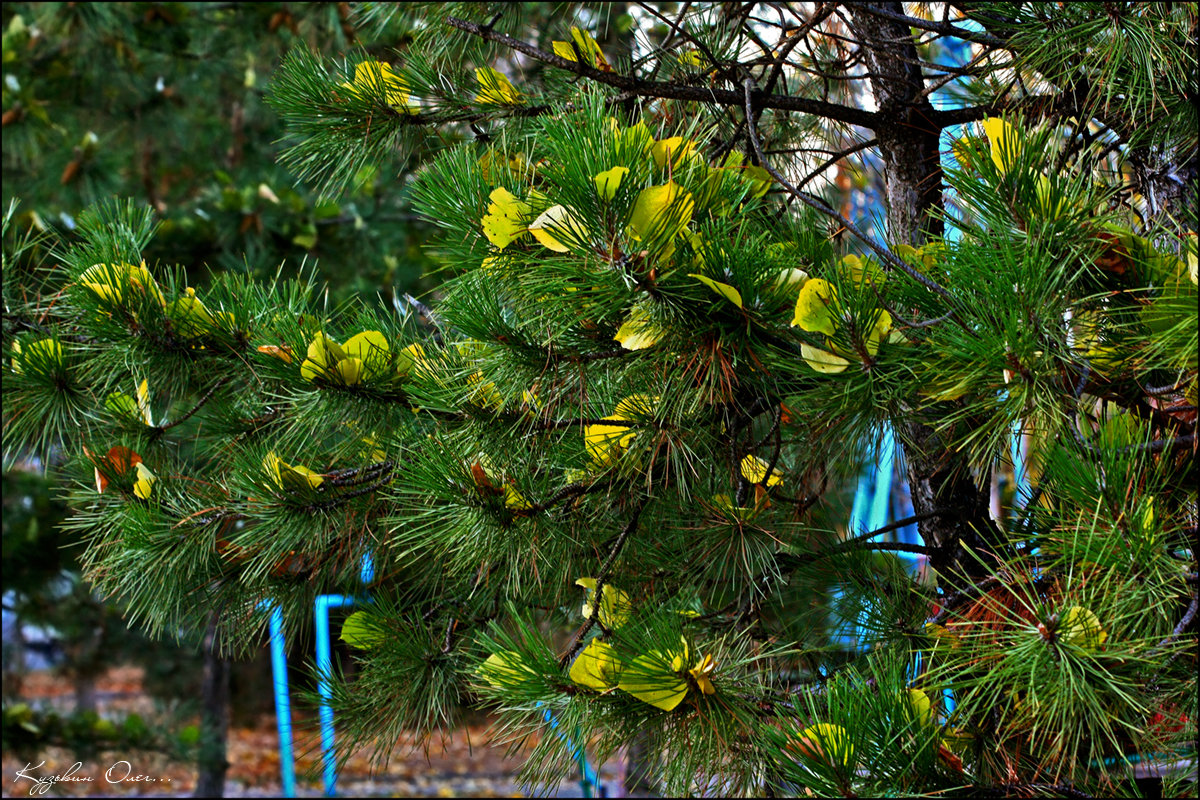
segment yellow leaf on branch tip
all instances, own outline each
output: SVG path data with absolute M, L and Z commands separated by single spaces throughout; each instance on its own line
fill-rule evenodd
M 328 377 L 336 367 L 337 363 L 345 358 L 345 353 L 339 344 L 318 331 L 308 346 L 306 359 L 301 366 L 301 376 L 305 379 L 311 381 L 318 377 Z
M 504 187 L 498 187 L 489 194 L 490 203 L 487 212 L 481 221 L 484 234 L 493 245 L 502 250 L 526 231 L 525 221 L 531 212 L 529 204 L 521 201 Z
M 520 94 L 505 75 L 490 67 L 482 67 L 475 70 L 476 78 L 481 88 L 479 93 L 475 96 L 475 101 L 481 104 L 506 105 L 516 105 L 521 103 Z
M 888 311 L 884 310 L 879 312 L 871 329 L 866 336 L 864 343 L 865 348 L 869 355 L 874 356 L 876 355 L 881 344 L 887 337 L 892 328 L 892 317 Z
M 827 281 L 818 278 L 808 280 L 803 286 L 798 296 L 791 325 L 798 326 L 807 331 L 823 333 L 832 336 L 836 332 L 837 322 L 834 310 L 837 304 L 837 293 L 835 287 Z
M 1073 606 L 1068 609 L 1063 617 L 1060 627 L 1061 633 L 1065 640 L 1087 650 L 1095 650 L 1101 647 L 1109 636 L 1102 626 L 1096 614 L 1089 609 L 1079 606 Z
M 388 105 L 408 113 L 417 113 L 417 109 L 411 103 L 408 84 L 402 76 L 396 73 L 390 65 L 373 60 L 367 60 L 356 65 L 353 84 L 343 83 L 342 86 L 359 95 L 381 94 Z
M 740 293 L 737 289 L 730 285 L 722 282 L 716 281 L 706 276 L 699 274 L 689 274 L 689 277 L 695 278 L 703 283 L 716 293 L 735 305 L 740 309 L 744 308 L 742 298 Z
M 556 252 L 564 253 L 578 249 L 586 243 L 590 237 L 590 232 L 570 209 L 562 205 L 555 205 L 543 212 L 534 222 L 529 225 L 528 230 L 540 244 Z
M 782 292 L 800 291 L 810 278 L 806 271 L 795 268 L 781 270 L 773 285 L 775 289 Z
M 594 178 L 599 196 L 606 201 L 612 201 L 624 178 L 630 170 L 626 167 L 618 166 L 597 174 Z
M 372 615 L 364 611 L 355 611 L 344 621 L 339 638 L 350 646 L 359 649 L 367 650 L 377 646 L 385 640 L 385 636 L 374 621 Z

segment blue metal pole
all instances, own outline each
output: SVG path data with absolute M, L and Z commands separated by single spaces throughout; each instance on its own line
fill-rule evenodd
M 287 662 L 282 611 L 280 607 L 269 600 L 259 602 L 259 609 L 270 609 L 269 625 L 273 683 L 278 730 L 281 777 L 281 789 L 283 797 L 295 797 L 295 771 L 291 715 L 287 673 Z
M 334 716 L 331 704 L 332 694 L 332 671 L 331 642 L 329 626 L 329 609 L 353 605 L 357 601 L 352 597 L 337 595 L 319 595 L 315 602 L 315 625 L 318 686 L 321 702 L 319 710 L 320 719 L 324 775 L 325 795 L 329 797 L 335 796 L 337 775 L 334 748 L 335 741 L 333 724 Z

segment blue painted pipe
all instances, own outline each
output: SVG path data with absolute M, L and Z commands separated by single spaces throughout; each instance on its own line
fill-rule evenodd
M 598 786 L 598 776 L 588 763 L 584 747 L 569 737 L 560 730 L 557 719 L 549 708 L 543 708 L 543 717 L 550 728 L 568 748 L 571 752 L 579 767 L 581 777 L 580 784 L 583 798 L 591 798 L 593 787 Z M 536 706 L 543 707 L 543 703 L 539 701 Z
M 259 603 L 259 610 L 270 609 L 269 625 L 273 682 L 279 743 L 281 778 L 281 792 L 284 797 L 295 797 L 295 769 L 290 702 L 288 687 L 287 664 L 282 609 L 271 600 L 264 600 Z
M 324 772 L 325 795 L 329 797 L 336 796 L 337 769 L 334 751 L 334 716 L 331 704 L 332 690 L 331 640 L 329 626 L 329 609 L 354 605 L 356 598 L 339 595 L 319 595 L 315 602 L 315 626 L 318 687 L 321 703 L 319 708 Z

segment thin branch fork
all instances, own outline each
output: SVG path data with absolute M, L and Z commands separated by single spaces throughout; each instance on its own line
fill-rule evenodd
M 742 106 L 741 93 L 732 90 L 682 85 L 670 82 L 647 81 L 613 72 L 606 72 L 582 63 L 565 59 L 507 35 L 491 30 L 482 25 L 453 17 L 446 17 L 446 24 L 484 39 L 504 45 L 543 63 L 640 96 L 655 97 L 729 106 Z M 874 129 L 878 122 L 878 114 L 864 110 L 813 99 L 783 95 L 768 95 L 759 93 L 759 107 L 810 114 L 845 123 Z

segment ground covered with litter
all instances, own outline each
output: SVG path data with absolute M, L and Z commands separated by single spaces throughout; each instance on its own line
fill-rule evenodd
M 394 744 L 386 770 L 373 769 L 369 753 L 357 754 L 349 760 L 337 779 L 337 795 L 347 797 L 526 797 L 515 777 L 523 760 L 521 753 L 507 755 L 505 747 L 489 743 L 487 719 L 450 732 L 444 741 L 431 741 L 427 753 L 412 748 L 412 739 L 404 738 Z M 180 797 L 193 795 L 196 779 L 194 764 L 174 762 L 156 753 L 104 753 L 74 766 L 79 759 L 69 751 L 52 747 L 31 764 L 6 751 L 2 758 L 3 797 Z M 226 797 L 275 797 L 281 794 L 280 761 L 275 717 L 263 716 L 250 727 L 232 727 L 229 733 Z M 100 714 L 154 713 L 153 703 L 141 690 L 141 670 L 129 666 L 112 669 L 96 683 Z M 314 715 L 294 710 L 297 797 L 320 797 L 325 793 L 319 770 L 318 729 Z M 70 711 L 72 698 L 70 684 L 49 671 L 28 673 L 23 680 L 21 691 L 24 701 Z M 553 797 L 583 797 L 577 774 L 567 775 Z M 66 776 L 49 787 L 21 774 L 36 776 Z M 611 770 L 601 769 L 601 781 L 609 783 L 609 797 L 617 794 Z

